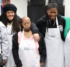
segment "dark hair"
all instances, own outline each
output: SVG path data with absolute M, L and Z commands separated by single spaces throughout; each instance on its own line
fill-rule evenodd
M 48 4 L 47 9 L 48 10 L 52 8 L 56 8 L 58 11 L 58 7 L 57 3 L 52 2 Z
M 13 32 L 19 32 L 21 28 L 20 27 L 20 22 L 19 18 L 16 14 L 16 12 L 13 20 L 12 29 Z M 8 23 L 8 22 L 6 14 L 6 12 L 2 12 L 4 13 L 1 15 L 1 21 L 3 22 L 6 27 Z

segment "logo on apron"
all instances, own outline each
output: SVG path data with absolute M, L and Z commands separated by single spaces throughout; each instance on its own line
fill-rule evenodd
M 63 26 L 61 25 L 59 25 L 59 29 L 61 33 L 63 30 Z
M 35 50 L 33 48 L 25 47 L 24 46 L 24 50 Z
M 29 50 L 29 48 L 25 47 L 24 50 Z

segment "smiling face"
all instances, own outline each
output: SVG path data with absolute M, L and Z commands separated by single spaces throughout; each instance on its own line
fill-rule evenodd
M 52 8 L 48 10 L 47 11 L 48 15 L 50 20 L 55 20 L 58 12 L 57 9 L 58 8 Z
M 7 11 L 6 14 L 8 20 L 11 21 L 14 19 L 15 13 L 14 11 Z
M 25 31 L 29 31 L 31 28 L 31 22 L 29 18 L 27 17 L 23 17 L 22 20 L 22 25 Z

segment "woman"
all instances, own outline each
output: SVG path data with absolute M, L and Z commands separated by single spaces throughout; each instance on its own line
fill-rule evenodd
M 65 67 L 70 67 L 70 30 L 68 30 L 68 33 L 66 37 L 65 44 Z
M 7 61 L 8 57 L 8 43 L 9 45 L 8 41 L 7 32 L 5 25 L 0 21 L 0 55 L 2 55 L 3 61 L 3 65 L 5 65 Z M 1 58 L 0 57 L 0 59 L 1 59 Z
M 37 26 L 39 30 L 43 35 L 45 40 L 46 46 L 47 52 L 46 50 L 47 54 L 47 57 L 45 65 L 45 67 L 64 67 L 64 59 L 63 48 L 64 34 L 65 22 L 64 18 L 60 17 L 62 16 L 58 14 L 58 7 L 56 3 L 50 3 L 47 7 L 47 14 L 43 16 L 43 17 L 38 20 L 37 25 Z
M 66 49 L 64 49 L 65 51 L 65 67 L 70 67 L 70 18 L 69 17 L 65 17 L 66 23 L 65 32 L 66 36 L 64 48 Z
M 9 55 L 8 60 L 6 66 L 7 67 L 15 67 L 15 65 L 12 54 L 12 37 L 15 33 L 20 31 L 21 30 L 20 25 L 20 19 L 17 15 L 16 13 L 17 9 L 17 7 L 15 5 L 11 4 L 6 4 L 3 9 L 3 14 L 1 16 L 1 21 L 4 23 L 7 28 L 7 33 L 9 41 Z M 34 24 L 32 24 L 32 29 L 35 39 L 37 39 L 37 35 L 39 40 L 39 35 L 37 34 L 38 30 Z M 35 34 L 34 35 L 34 33 L 35 33 Z
M 67 17 L 63 16 L 65 19 L 66 24 L 65 22 L 66 26 L 65 24 L 65 34 L 64 32 L 65 39 L 64 52 L 65 52 L 64 56 L 65 54 L 65 67 L 70 67 L 70 17 Z
M 35 41 L 32 35 L 32 30 L 30 29 L 31 27 L 31 23 L 30 18 L 26 17 L 23 17 L 22 22 L 22 27 L 25 29 L 19 32 L 15 35 L 13 37 L 13 49 L 12 50 L 14 59 L 17 66 L 18 67 L 40 67 L 41 64 L 41 67 L 43 66 L 46 58 L 46 50 L 44 40 L 41 34 L 40 35 L 40 40 L 38 45 L 38 41 Z

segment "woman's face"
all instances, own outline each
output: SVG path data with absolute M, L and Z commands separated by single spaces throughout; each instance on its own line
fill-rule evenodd
M 47 11 L 48 15 L 50 20 L 55 20 L 56 17 L 58 12 L 56 8 L 52 8 L 48 10 Z
M 22 20 L 22 25 L 25 31 L 29 31 L 31 27 L 31 23 L 30 19 L 26 18 L 27 19 Z
M 8 20 L 11 21 L 14 19 L 15 13 L 14 11 L 7 11 L 6 14 Z

